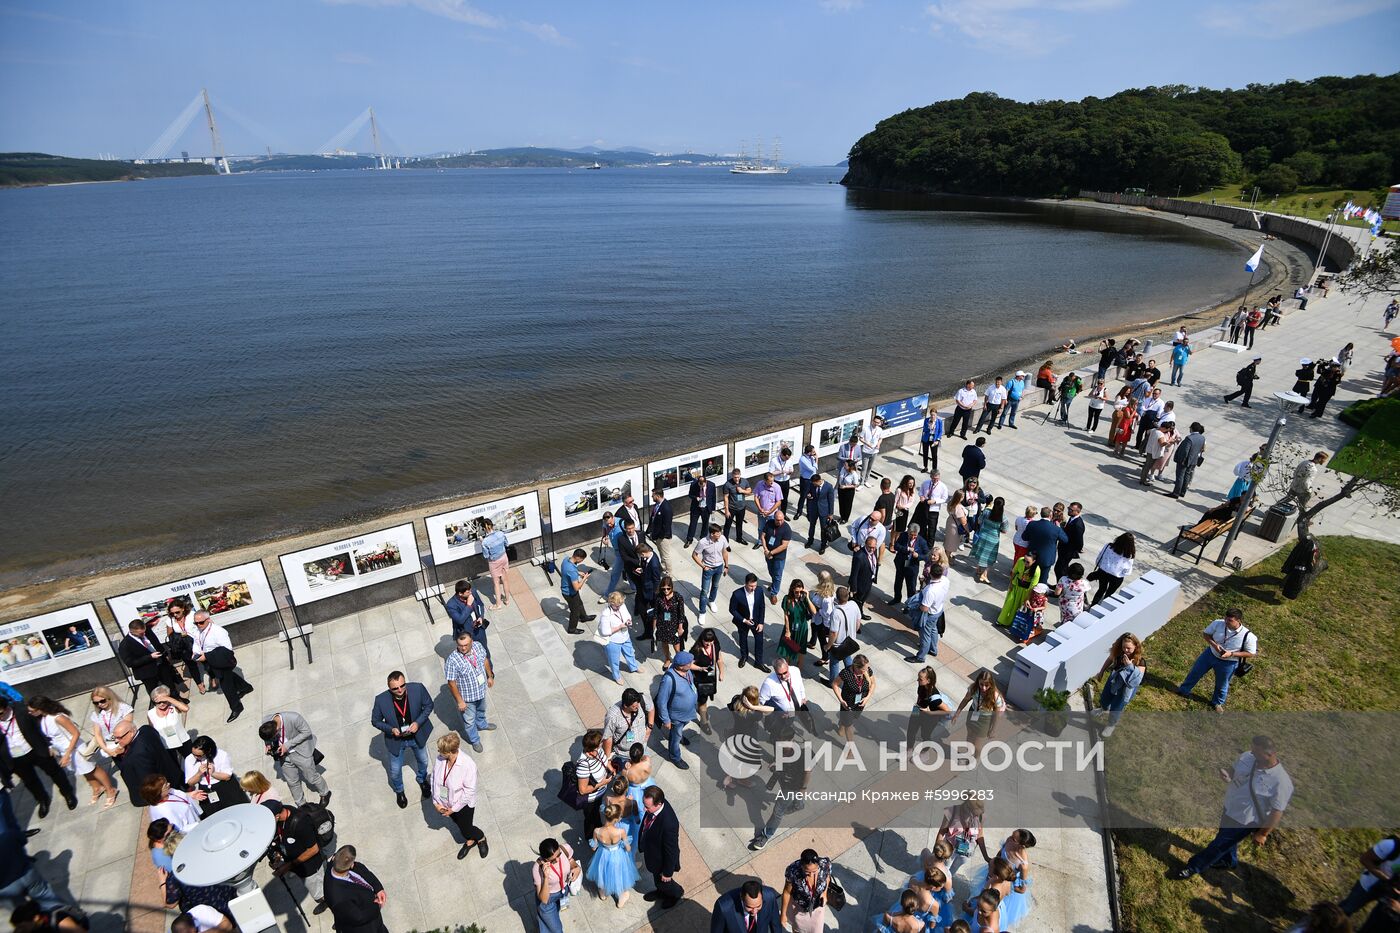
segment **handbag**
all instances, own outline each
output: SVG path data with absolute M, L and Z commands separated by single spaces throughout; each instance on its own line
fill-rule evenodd
M 846 893 L 834 876 L 828 878 L 828 883 L 825 895 L 825 901 L 833 910 L 838 911 L 842 910 L 847 904 L 847 900 Z
M 790 652 L 794 654 L 802 654 L 803 650 L 791 635 L 785 633 L 781 639 L 781 645 Z
M 844 660 L 854 654 L 859 650 L 859 645 L 853 637 L 849 636 L 839 644 L 833 647 L 829 654 L 830 658 L 837 661 Z
M 91 761 L 96 752 L 98 745 L 94 739 L 90 738 L 76 748 L 75 754 L 84 759 Z
M 582 894 L 583 888 L 583 875 L 581 871 L 579 875 L 569 882 L 567 889 L 568 896 L 578 896 Z
M 833 543 L 841 537 L 841 533 L 838 522 L 833 518 L 829 517 L 824 521 L 821 533 L 824 541 L 828 544 Z

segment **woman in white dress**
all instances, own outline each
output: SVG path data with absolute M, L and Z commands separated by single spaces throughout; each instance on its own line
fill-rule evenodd
M 105 792 L 107 798 L 106 807 L 110 808 L 117 800 L 117 790 L 106 768 L 97 768 L 92 759 L 95 752 L 95 746 L 81 744 L 81 731 L 66 708 L 50 698 L 36 695 L 27 700 L 28 711 L 38 720 L 41 731 L 50 739 L 51 753 L 58 759 L 61 767 L 85 778 L 92 792 L 91 803 L 95 803 Z
M 89 717 L 92 740 L 96 746 L 94 761 L 99 770 L 113 771 L 116 767 L 116 758 L 120 748 L 114 736 L 114 730 L 119 723 L 125 722 L 134 728 L 134 710 L 130 705 L 120 700 L 114 691 L 104 685 L 93 688 L 90 698 L 93 710 Z M 106 807 L 111 805 L 120 789 L 113 780 L 113 792 Z
M 192 740 L 190 753 L 183 760 L 183 772 L 187 789 L 207 791 L 216 784 L 234 778 L 234 771 L 228 754 L 217 746 L 213 738 L 207 735 L 200 735 Z

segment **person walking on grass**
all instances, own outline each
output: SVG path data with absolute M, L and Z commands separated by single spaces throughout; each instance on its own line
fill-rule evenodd
M 1167 873 L 1167 877 L 1174 880 L 1186 880 L 1208 868 L 1234 869 L 1238 864 L 1238 845 L 1248 837 L 1258 846 L 1262 846 L 1280 822 L 1294 791 L 1293 782 L 1281 762 L 1274 742 L 1268 735 L 1255 735 L 1250 750 L 1242 753 L 1231 768 L 1219 768 L 1220 779 L 1227 785 L 1220 825 L 1217 834 L 1205 848 L 1191 857 L 1183 867 Z
M 1211 704 L 1216 713 L 1223 713 L 1233 677 L 1237 674 L 1241 664 L 1256 656 L 1258 649 L 1257 637 L 1243 624 L 1241 609 L 1233 608 L 1228 610 L 1223 618 L 1214 620 L 1201 633 L 1207 644 L 1178 688 L 1177 693 L 1188 700 L 1195 685 L 1208 671 L 1214 672 L 1215 686 Z

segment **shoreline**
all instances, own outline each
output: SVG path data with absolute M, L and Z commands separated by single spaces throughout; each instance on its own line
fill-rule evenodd
M 403 505 L 363 509 L 350 521 L 320 525 L 291 533 L 275 532 L 237 545 L 217 547 L 173 560 L 118 560 L 90 573 L 74 573 L 54 564 L 52 576 L 0 589 L 0 611 L 7 616 L 26 616 L 91 600 L 106 619 L 105 596 L 136 590 L 205 571 L 212 566 L 226 566 L 264 559 L 275 586 L 280 579 L 279 554 L 359 533 L 366 528 L 413 522 L 416 526 L 425 516 L 523 492 L 540 491 L 542 510 L 548 507 L 546 488 L 640 463 L 645 468 L 646 456 L 619 462 L 599 462 L 584 469 L 487 488 L 470 493 L 432 497 Z M 1216 328 L 1222 309 L 1235 307 L 1239 295 L 1207 308 L 1169 314 L 1141 322 L 1115 325 L 1108 330 L 1066 334 L 1083 347 L 1108 336 L 1158 339 L 1184 323 L 1198 333 Z M 1155 216 L 1163 221 L 1190 226 L 1242 245 L 1261 236 L 1257 231 L 1237 230 L 1218 221 L 1200 221 L 1162 212 L 1082 201 L 1055 203 L 1081 208 L 1132 212 Z M 1298 260 L 1307 258 L 1300 247 L 1283 240 L 1276 241 L 1288 249 L 1268 263 L 1269 275 L 1254 287 L 1258 294 L 1276 290 L 1296 274 Z M 1023 368 L 1032 372 L 1046 358 L 1053 360 L 1058 371 L 1070 360 L 1079 368 L 1093 353 L 1065 354 L 1044 350 L 973 377 L 979 382 Z M 871 406 L 889 400 L 884 397 L 849 400 L 819 412 L 772 418 L 752 428 L 757 435 L 801 420 L 804 425 L 840 410 Z M 951 403 L 951 394 L 935 398 L 941 410 Z M 25 575 L 19 568 L 9 573 Z M 702 440 L 695 447 L 708 446 Z

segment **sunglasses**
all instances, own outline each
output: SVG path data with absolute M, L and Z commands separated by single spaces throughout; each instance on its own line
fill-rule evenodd
M 93 698 L 91 702 L 96 706 L 102 707 L 107 705 L 107 700 L 100 698 Z

